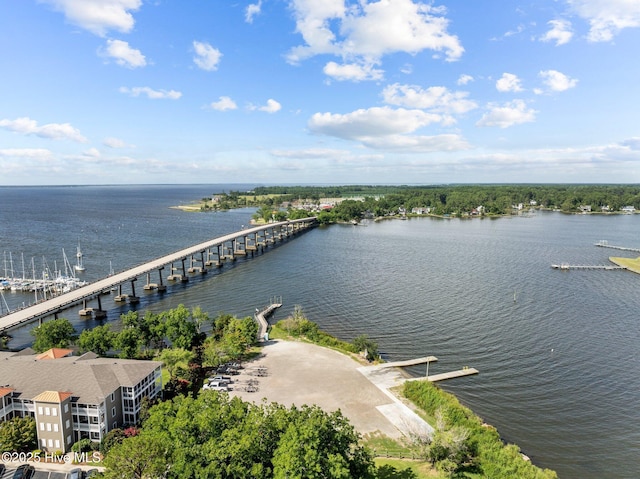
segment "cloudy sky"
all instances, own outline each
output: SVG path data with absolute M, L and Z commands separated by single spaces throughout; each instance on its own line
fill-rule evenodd
M 514 183 L 640 183 L 640 0 L 427 1 L 409 0 L 6 0 L 0 2 L 0 185 L 159 183 L 353 184 Z

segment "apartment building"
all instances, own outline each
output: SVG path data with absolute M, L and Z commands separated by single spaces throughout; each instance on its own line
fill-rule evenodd
M 36 420 L 39 448 L 46 451 L 68 451 L 74 442 L 84 438 L 98 442 L 112 429 L 138 423 L 143 397 L 154 398 L 161 393 L 161 362 L 149 361 L 101 358 L 91 352 L 78 356 L 72 356 L 70 350 L 51 350 L 38 355 L 28 348 L 19 352 L 0 352 L 0 422 L 16 417 L 32 416 Z

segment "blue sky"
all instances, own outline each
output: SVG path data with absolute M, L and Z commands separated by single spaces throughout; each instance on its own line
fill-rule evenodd
M 160 183 L 365 184 L 512 183 L 639 183 L 640 177 L 640 0 L 441 1 L 393 0 L 257 0 L 230 2 L 215 0 L 5 0 L 0 3 L 0 185 Z

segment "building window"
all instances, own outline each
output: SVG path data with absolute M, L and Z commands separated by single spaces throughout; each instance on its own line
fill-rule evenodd
M 65 425 L 67 429 L 70 428 L 70 420 L 67 419 L 65 423 Z
M 53 430 L 54 432 L 58 432 L 58 424 L 56 423 L 54 424 L 53 425 Z
M 43 448 L 46 447 L 46 439 L 41 439 L 41 445 Z
M 45 425 L 42 421 L 40 424 L 40 430 L 43 431 L 45 430 Z
M 112 417 L 115 417 L 116 415 L 116 409 L 114 406 L 112 409 Z
M 115 392 L 112 392 L 111 395 L 111 402 L 114 402 L 115 400 Z
M 55 446 L 58 450 L 60 447 L 60 442 L 57 438 L 55 441 Z
M 52 414 L 53 416 L 57 416 L 57 408 L 53 407 L 55 408 L 52 408 Z
M 43 407 L 39 406 L 38 409 L 38 413 L 39 415 L 43 415 Z
M 69 435 L 67 437 L 67 443 L 69 446 L 72 442 L 72 437 L 73 436 Z
M 49 423 L 47 423 L 46 426 L 47 431 L 50 432 L 51 430 L 51 424 Z
M 53 441 L 54 440 L 50 439 L 48 441 L 48 447 L 51 448 L 53 447 Z
M 68 404 L 65 404 L 64 407 L 64 413 L 68 413 L 69 412 L 69 408 Z

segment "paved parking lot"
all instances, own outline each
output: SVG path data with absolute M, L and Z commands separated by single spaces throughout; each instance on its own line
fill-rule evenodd
M 379 432 L 393 439 L 416 432 L 423 433 L 431 428 L 387 389 L 394 385 L 401 384 L 404 378 L 397 368 L 380 369 L 363 366 L 347 355 L 311 344 L 297 341 L 276 341 L 264 342 L 263 356 L 250 363 L 245 363 L 240 375 L 233 377 L 234 382 L 230 394 L 251 402 L 260 403 L 264 397 L 269 402 L 277 402 L 287 406 L 293 405 L 316 404 L 326 411 L 340 410 L 361 434 Z M 257 385 L 257 391 L 251 392 L 244 390 L 251 380 Z

